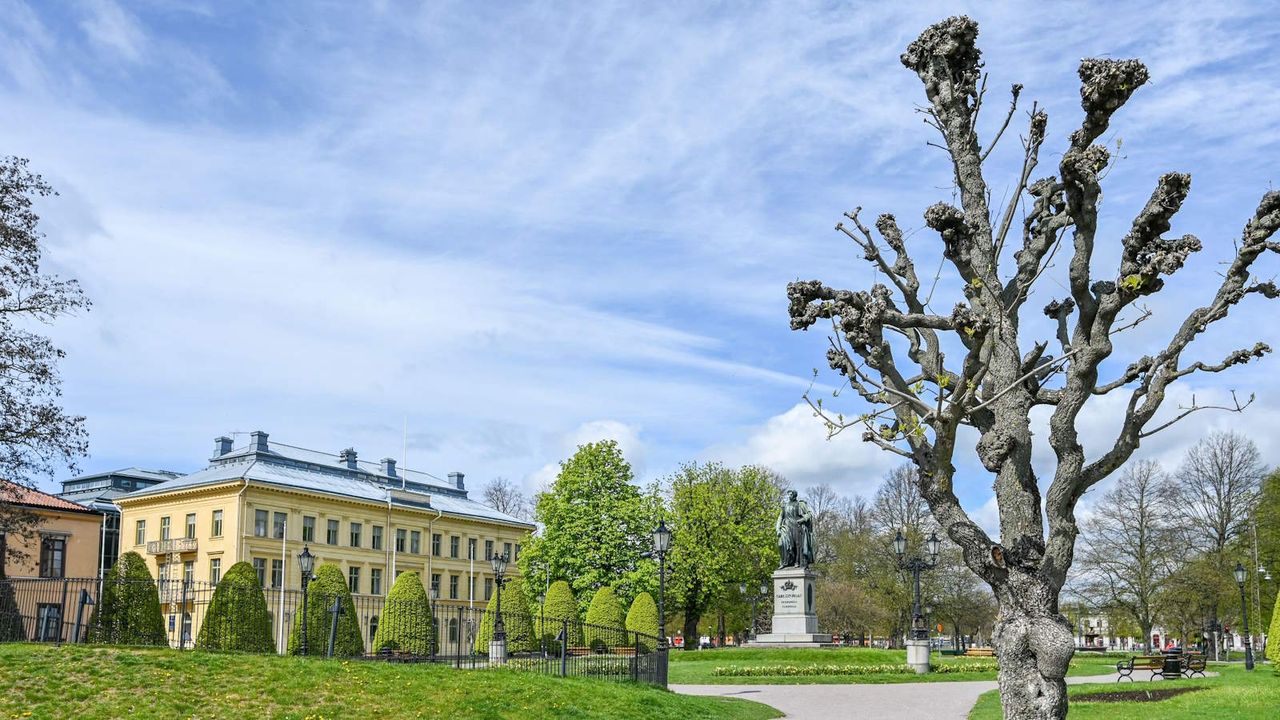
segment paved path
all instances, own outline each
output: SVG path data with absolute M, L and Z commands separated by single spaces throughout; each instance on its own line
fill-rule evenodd
M 943 681 L 924 683 L 865 684 L 751 685 L 671 685 L 670 689 L 681 694 L 735 697 L 763 703 L 783 711 L 786 718 L 822 720 L 845 718 L 874 718 L 878 720 L 917 720 L 925 717 L 931 720 L 965 720 L 981 693 L 998 688 L 996 681 Z M 1068 684 L 1116 681 L 1116 674 L 1067 678 Z

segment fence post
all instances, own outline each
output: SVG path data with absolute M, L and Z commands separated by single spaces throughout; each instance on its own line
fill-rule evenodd
M 562 678 L 567 675 L 567 652 L 568 630 L 568 619 L 562 620 L 562 630 L 558 639 L 560 642 L 560 674 Z
M 331 623 L 326 656 L 328 658 L 332 658 L 334 653 L 334 646 L 336 641 L 336 637 L 338 617 L 343 614 L 343 610 L 340 596 L 335 599 L 330 611 L 331 615 Z
M 82 625 L 83 613 L 85 606 L 93 603 L 87 590 L 81 588 L 74 629 L 74 638 L 73 642 L 80 643 L 81 629 Z

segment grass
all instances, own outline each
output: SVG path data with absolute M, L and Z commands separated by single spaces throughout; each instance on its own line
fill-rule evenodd
M 456 670 L 449 667 L 238 654 L 68 645 L 0 644 L 0 718 L 253 718 L 319 720 L 354 717 L 441 718 L 617 718 L 621 719 L 698 718 L 749 720 L 779 717 L 774 708 L 742 700 L 683 696 L 652 687 L 575 678 L 555 678 L 508 670 Z
M 1189 680 L 1162 680 L 1069 686 L 1068 691 L 1069 698 L 1090 694 L 1122 692 L 1136 689 L 1195 688 L 1200 690 L 1155 702 L 1070 702 L 1070 720 L 1174 720 L 1211 718 L 1215 720 L 1273 720 L 1280 715 L 1280 679 L 1269 666 L 1259 665 L 1255 671 L 1247 673 L 1241 665 L 1210 664 L 1210 671 L 1221 673 L 1218 677 Z M 997 692 L 990 692 L 982 695 L 969 716 L 969 720 L 1000 720 L 1002 716 Z
M 995 671 L 947 674 L 931 673 L 924 675 L 892 673 L 856 675 L 824 675 L 804 676 L 780 675 L 735 677 L 714 674 L 715 667 L 775 665 L 781 666 L 810 664 L 829 665 L 857 664 L 864 665 L 894 664 L 905 665 L 906 651 L 871 648 L 781 649 L 746 648 L 725 648 L 713 650 L 672 651 L 669 678 L 671 684 L 874 684 L 916 682 L 945 682 L 995 680 Z M 1075 656 L 1070 675 L 1079 676 L 1101 675 L 1114 671 L 1115 659 L 1080 653 Z M 990 663 L 993 658 L 955 658 L 934 652 L 931 656 L 933 664 Z

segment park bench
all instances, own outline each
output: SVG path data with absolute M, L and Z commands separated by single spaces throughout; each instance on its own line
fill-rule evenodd
M 617 646 L 610 648 L 610 652 L 615 655 L 628 656 L 634 656 L 636 652 L 635 646 Z
M 1132 673 L 1136 670 L 1145 670 L 1151 673 L 1150 681 L 1162 674 L 1165 664 L 1165 657 L 1160 655 L 1152 656 L 1136 656 L 1117 662 L 1116 669 L 1119 676 L 1117 682 L 1127 678 L 1133 681 Z
M 1207 659 L 1203 653 L 1184 653 L 1182 664 L 1182 672 L 1188 679 L 1197 674 L 1204 678 L 1207 664 Z
M 571 646 L 566 648 L 566 655 L 570 657 L 584 656 L 593 654 L 592 648 L 585 646 Z
M 993 648 L 969 648 L 964 653 L 964 657 L 996 657 Z

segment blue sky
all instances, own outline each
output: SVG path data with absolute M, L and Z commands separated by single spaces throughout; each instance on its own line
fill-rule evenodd
M 1099 273 L 1114 266 L 1120 238 L 1161 171 L 1191 172 L 1193 192 L 1172 234 L 1195 233 L 1207 247 L 1154 303 L 1155 316 L 1120 346 L 1121 366 L 1160 340 L 1213 285 L 1216 270 L 1261 194 L 1275 185 L 1280 149 L 1280 19 L 1264 4 L 942 4 L 540 3 L 530 6 L 483 3 L 6 2 L 0 3 L 0 152 L 28 157 L 62 194 L 43 205 L 49 269 L 80 279 L 96 305 L 90 313 L 58 323 L 68 408 L 88 416 L 92 471 L 127 466 L 197 470 L 219 434 L 264 429 L 278 440 L 319 449 L 357 448 L 362 458 L 400 457 L 406 421 L 409 465 L 439 474 L 462 470 L 474 486 L 500 474 L 536 489 L 579 442 L 616 437 L 644 479 L 660 477 L 688 459 L 766 463 L 802 486 L 827 480 L 848 493 L 869 493 L 893 459 L 847 436 L 830 443 L 799 399 L 824 352 L 825 337 L 788 331 L 784 284 L 811 276 L 854 289 L 867 286 L 874 274 L 832 227 L 843 211 L 893 212 L 910 232 L 929 204 L 950 198 L 947 162 L 914 108 L 925 101 L 918 81 L 896 58 L 925 25 L 960 11 L 977 18 L 992 89 L 982 130 L 990 138 L 1015 81 L 1050 114 L 1050 141 L 1040 172 L 1051 173 L 1065 136 L 1080 121 L 1075 69 L 1084 56 L 1142 57 L 1154 78 L 1119 115 L 1106 140 L 1122 142 L 1122 158 L 1107 179 Z M 1145 445 L 1142 452 L 1170 463 L 1209 427 L 1240 427 L 1263 438 L 1280 418 L 1276 357 L 1225 376 L 1196 378 L 1168 402 L 1223 398 L 1231 387 L 1259 395 L 1246 416 L 1202 415 Z M 1280 348 L 1274 309 L 1252 299 L 1189 355 L 1210 360 L 1260 339 Z M 1096 454 L 1111 434 L 1120 399 L 1103 401 L 1086 416 L 1086 441 Z M 969 464 L 962 499 L 990 523 L 989 480 Z M 1010 135 L 988 175 L 997 196 L 1011 181 L 1018 141 Z M 921 267 L 936 267 L 938 241 L 926 230 L 910 236 Z M 1052 273 L 1033 312 L 1056 293 Z M 938 297 L 955 290 L 944 275 Z

